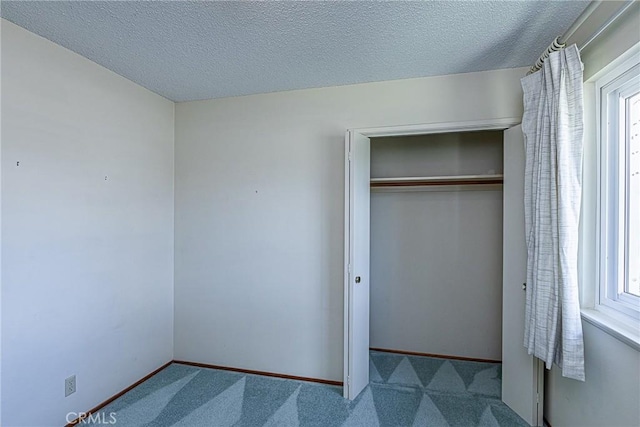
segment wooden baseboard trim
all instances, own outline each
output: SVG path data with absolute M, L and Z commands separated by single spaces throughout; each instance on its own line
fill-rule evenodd
M 68 423 L 65 427 L 71 427 L 76 425 L 83 420 L 87 418 L 92 414 L 98 411 L 107 405 L 150 378 L 169 366 L 172 362 L 171 361 L 166 363 L 159 368 L 137 381 L 133 384 L 129 386 L 93 408 L 83 414 L 83 415 Z
M 134 383 L 101 403 L 95 407 L 86 412 L 83 417 L 79 417 L 65 425 L 65 427 L 72 427 L 115 400 L 161 371 L 173 363 L 203 368 L 215 369 L 264 376 L 302 381 L 312 382 L 337 386 L 343 386 L 343 382 L 316 378 L 304 377 L 283 374 L 263 371 L 259 371 L 194 362 L 179 360 L 174 360 L 164 364 L 160 367 Z M 502 363 L 498 360 L 474 358 L 446 355 L 416 352 L 400 350 L 376 348 L 371 347 L 370 351 L 376 351 L 409 355 L 451 359 L 469 361 L 493 363 Z M 545 424 L 550 425 L 545 418 Z
M 304 377 L 269 372 L 252 370 L 230 367 L 194 362 L 179 360 L 174 360 L 173 363 L 186 365 L 203 368 L 215 369 L 235 372 L 279 378 L 311 382 L 337 386 L 343 386 L 343 382 L 316 378 Z
M 490 363 L 501 363 L 501 360 L 497 360 L 476 358 L 448 355 L 425 353 L 408 351 L 391 349 L 374 348 L 370 348 L 371 351 L 376 351 L 408 355 L 429 357 L 450 359 L 468 361 Z

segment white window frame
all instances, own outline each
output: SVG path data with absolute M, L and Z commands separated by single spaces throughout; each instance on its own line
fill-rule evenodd
M 624 204 L 628 197 L 626 185 L 626 162 L 621 165 L 625 158 L 625 146 L 620 146 L 619 140 L 626 138 L 626 127 L 620 126 L 620 112 L 624 110 L 624 99 L 638 92 L 640 85 L 640 58 L 636 55 L 618 65 L 596 80 L 595 84 L 597 131 L 597 177 L 596 252 L 597 258 L 595 299 L 593 308 L 637 330 L 640 326 L 640 297 L 620 291 L 620 286 L 627 278 L 623 276 L 627 270 L 625 263 L 626 233 L 627 208 Z

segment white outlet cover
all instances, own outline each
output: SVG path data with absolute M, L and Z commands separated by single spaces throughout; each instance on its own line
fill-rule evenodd
M 72 394 L 75 393 L 76 389 L 76 376 L 74 375 L 65 379 L 65 397 L 67 397 Z

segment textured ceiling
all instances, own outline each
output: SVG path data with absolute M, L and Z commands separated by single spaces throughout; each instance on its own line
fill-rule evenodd
M 96 1 L 4 1 L 1 6 L 2 17 L 84 56 L 145 87 L 174 101 L 205 99 L 315 87 L 319 87 L 526 66 L 530 66 L 556 35 L 562 34 L 587 5 L 588 1 L 511 1 L 331 2 L 292 1 L 288 2 Z

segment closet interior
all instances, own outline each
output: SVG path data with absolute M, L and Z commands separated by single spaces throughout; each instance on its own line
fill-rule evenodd
M 502 306 L 502 211 L 503 131 L 474 131 L 371 139 L 370 308 L 370 348 L 492 360 L 501 360 Z

